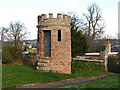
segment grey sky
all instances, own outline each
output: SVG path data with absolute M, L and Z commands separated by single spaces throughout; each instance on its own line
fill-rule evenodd
M 3 26 L 8 26 L 8 24 L 12 21 L 20 20 L 21 21 L 26 25 L 28 31 L 32 33 L 31 34 L 27 36 L 30 37 L 27 39 L 36 39 L 37 37 L 37 27 L 36 29 L 37 23 L 37 16 L 41 14 L 46 13 L 44 14 L 53 13 L 54 15 L 55 18 L 57 13 L 65 12 L 63 13 L 72 12 L 76 12 L 81 19 L 83 18 L 82 13 L 85 12 L 88 5 L 94 2 L 98 4 L 98 5 L 102 10 L 102 15 L 104 20 L 106 24 L 105 33 L 105 35 L 110 35 L 115 36 L 118 30 L 118 1 L 120 0 L 0 0 L 0 9 L 1 13 L 0 18 L 0 27 Z

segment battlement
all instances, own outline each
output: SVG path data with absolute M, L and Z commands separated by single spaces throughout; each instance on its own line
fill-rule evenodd
M 38 20 L 44 19 L 53 19 L 53 14 L 51 13 L 49 13 L 49 18 L 47 18 L 47 16 L 48 15 L 44 14 L 38 16 Z M 67 14 L 61 15 L 59 12 L 57 15 L 57 19 L 70 19 L 70 16 L 66 15 Z
M 49 26 L 70 26 L 70 16 L 66 15 L 67 14 L 62 15 L 59 13 L 57 14 L 57 18 L 53 18 L 53 14 L 51 13 L 49 13 L 49 15 L 48 19 L 46 14 L 39 15 L 38 18 L 38 27 Z

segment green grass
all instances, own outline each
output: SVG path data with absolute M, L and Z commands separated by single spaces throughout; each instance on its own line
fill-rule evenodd
M 0 65 L 0 90 L 2 87 L 2 72 L 1 74 L 2 70 L 2 65 Z
M 46 72 L 40 72 L 35 70 L 35 66 L 30 66 L 24 65 L 20 66 L 22 65 L 3 65 L 2 69 L 3 71 L 2 76 L 3 74 L 2 83 L 2 87 L 5 88 L 16 87 L 14 86 L 27 84 L 34 83 L 42 83 L 54 81 L 63 79 L 75 77 L 75 75 L 59 74 L 60 73 Z
M 118 75 L 114 75 L 116 76 L 112 76 L 104 79 L 88 82 L 79 84 L 66 86 L 64 87 L 60 87 L 63 88 L 118 88 L 119 87 L 118 84 L 120 85 L 120 82 L 118 82 Z
M 55 81 L 61 80 L 69 78 L 84 77 L 96 76 L 98 75 L 110 73 L 105 71 L 101 71 L 99 70 L 100 71 L 94 70 L 95 71 L 91 70 L 83 69 L 78 71 L 78 73 L 74 73 L 70 75 L 71 74 L 64 74 L 49 72 L 40 72 L 35 70 L 35 66 L 23 65 L 2 65 L 2 88 L 10 88 L 15 87 L 21 85 L 35 83 L 43 83 Z

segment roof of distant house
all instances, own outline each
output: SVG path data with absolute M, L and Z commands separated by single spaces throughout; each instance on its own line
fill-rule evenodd
M 99 53 L 85 53 L 85 55 L 99 55 Z
M 85 55 L 99 55 L 99 53 L 85 53 Z M 118 54 L 118 52 L 109 52 L 108 55 L 114 55 Z
M 26 42 L 26 44 L 32 44 L 30 42 Z
M 115 45 L 111 47 L 114 48 L 118 48 L 116 49 L 120 50 L 120 45 Z
M 37 46 L 32 46 L 32 48 L 37 48 Z

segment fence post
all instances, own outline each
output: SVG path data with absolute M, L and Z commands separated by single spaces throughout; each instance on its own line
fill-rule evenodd
M 105 52 L 105 63 L 104 61 L 105 66 L 105 70 L 108 71 L 108 54 L 109 53 Z
M 108 63 L 108 58 L 107 60 L 108 56 L 108 53 L 106 52 L 100 52 L 100 57 L 99 58 L 103 60 L 104 60 L 105 70 L 106 71 L 108 71 L 108 65 L 107 67 Z

